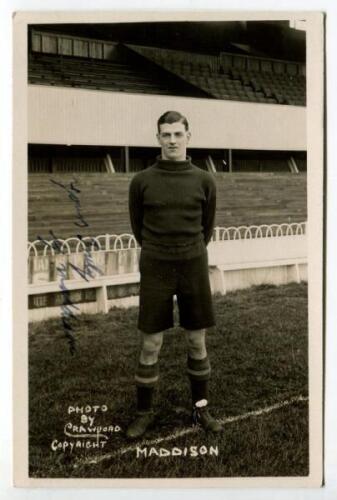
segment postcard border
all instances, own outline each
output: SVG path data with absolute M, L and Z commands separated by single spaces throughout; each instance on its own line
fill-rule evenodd
M 277 12 L 256 11 L 252 12 L 242 11 L 155 11 L 86 12 L 82 11 L 62 12 L 16 12 L 13 17 L 14 42 L 13 129 L 13 326 L 14 333 L 13 344 L 13 389 L 14 443 L 13 447 L 14 485 L 22 487 L 111 487 L 145 488 L 246 487 L 258 488 L 265 487 L 318 487 L 322 485 L 323 472 L 322 467 L 323 349 L 323 186 L 324 92 L 323 70 L 324 66 L 324 15 L 320 12 L 291 11 Z M 32 23 L 97 22 L 111 23 L 115 22 L 193 20 L 265 20 L 298 19 L 300 16 L 308 21 L 307 40 L 307 94 L 308 98 L 307 117 L 308 171 L 308 243 L 309 323 L 309 394 L 310 474 L 306 477 L 230 478 L 172 479 L 48 479 L 28 477 L 28 310 L 22 305 L 27 303 L 28 279 L 26 261 L 27 229 L 27 137 L 27 26 Z

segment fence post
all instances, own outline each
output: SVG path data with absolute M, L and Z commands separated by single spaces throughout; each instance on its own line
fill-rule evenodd
M 298 283 L 302 282 L 301 281 L 300 272 L 299 265 L 297 262 L 295 265 L 296 281 Z
M 96 292 L 96 296 L 97 310 L 98 312 L 107 313 L 108 313 L 108 307 L 107 290 L 106 285 L 103 284 L 101 287 L 97 288 Z
M 225 295 L 226 293 L 226 285 L 225 274 L 225 270 L 221 269 L 218 268 L 220 272 L 221 283 L 222 287 L 222 295 Z
M 215 236 L 215 242 L 221 241 L 220 240 L 220 227 L 218 226 L 214 228 Z

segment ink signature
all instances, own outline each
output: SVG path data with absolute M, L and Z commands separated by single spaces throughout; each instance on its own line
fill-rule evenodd
M 68 194 L 69 199 L 74 202 L 75 206 L 76 213 L 76 217 L 80 220 L 80 223 L 76 222 L 74 222 L 75 225 L 79 227 L 88 227 L 89 225 L 85 220 L 82 214 L 81 209 L 81 205 L 80 200 L 76 194 L 82 192 L 75 185 L 76 180 L 74 178 L 74 182 L 70 182 L 69 186 L 67 186 L 60 182 L 53 179 L 49 180 L 56 185 L 57 185 L 65 190 Z
M 73 327 L 71 321 L 76 319 L 78 322 L 78 318 L 75 313 L 79 308 L 70 300 L 70 292 L 65 283 L 67 279 L 67 265 L 63 263 L 56 267 L 59 280 L 59 285 L 63 301 L 61 305 L 61 320 L 65 336 L 68 342 L 70 354 L 74 356 L 76 349 L 76 343 L 73 331 Z M 103 271 L 95 265 L 90 249 L 93 246 L 97 246 L 97 242 L 91 238 L 84 240 L 81 234 L 77 234 L 78 239 L 84 244 L 85 248 L 83 252 L 84 258 L 83 269 L 73 263 L 68 263 L 69 267 L 83 279 L 88 282 L 90 278 L 94 277 L 96 273 L 103 275 Z M 50 179 L 51 182 L 60 187 L 66 191 L 70 200 L 74 202 L 76 214 L 76 218 L 79 222 L 75 221 L 73 224 L 79 227 L 88 227 L 89 225 L 82 214 L 80 201 L 78 194 L 82 191 L 74 184 L 78 181 L 74 180 L 67 185 L 53 179 Z M 64 254 L 65 253 L 61 238 L 57 238 L 52 229 L 48 232 L 51 234 L 53 239 L 48 242 L 38 235 L 36 239 L 50 246 L 57 252 Z

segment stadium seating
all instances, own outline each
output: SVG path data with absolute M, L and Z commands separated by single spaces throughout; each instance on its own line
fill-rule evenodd
M 69 39 L 61 35 L 33 32 L 29 62 L 28 80 L 30 84 L 87 88 L 97 90 L 166 95 L 177 95 L 274 104 L 306 106 L 304 66 L 299 63 L 242 55 L 226 53 L 210 55 L 137 45 L 73 37 Z
M 35 241 L 38 235 L 45 239 L 52 239 L 49 233 L 51 229 L 58 238 L 70 237 L 79 233 L 90 236 L 109 233 L 118 234 L 131 231 L 128 213 L 128 187 L 133 174 L 124 174 L 90 173 L 84 174 L 76 173 L 77 185 L 80 189 L 79 197 L 81 214 L 89 225 L 81 229 L 77 226 L 76 209 L 73 201 L 69 199 L 66 191 L 50 181 L 51 177 L 65 184 L 69 184 L 73 179 L 73 175 L 66 174 L 33 174 L 28 176 L 29 241 Z M 237 173 L 229 174 L 217 173 L 216 178 L 218 195 L 216 225 L 221 226 L 234 226 L 256 224 L 265 224 L 289 222 L 300 222 L 307 219 L 306 196 L 306 174 L 293 175 L 289 173 Z
M 163 70 L 154 70 L 149 73 L 146 69 L 135 65 L 113 61 L 106 61 L 90 59 L 86 59 L 79 57 L 62 56 L 34 53 L 30 55 L 29 62 L 28 80 L 30 84 L 85 88 L 97 90 L 104 90 L 120 92 L 143 93 L 169 95 L 177 91 L 177 82 L 174 81 L 174 75 L 168 80 L 163 74 Z M 201 90 L 197 91 L 193 87 L 189 88 L 185 86 L 182 91 L 183 95 L 199 95 Z
M 231 55 L 229 60 L 226 54 L 221 54 L 218 59 L 213 56 L 201 56 L 167 49 L 157 49 L 132 45 L 126 45 L 129 49 L 145 57 L 206 92 L 210 96 L 220 99 L 226 99 L 253 102 L 283 104 L 305 106 L 305 78 L 301 71 L 300 65 L 284 62 L 282 73 L 278 63 L 270 60 Z M 256 61 L 255 70 L 249 70 L 252 61 Z M 237 61 L 241 61 L 239 68 Z

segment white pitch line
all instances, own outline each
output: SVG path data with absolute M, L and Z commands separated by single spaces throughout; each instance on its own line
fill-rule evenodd
M 186 428 L 169 435 L 151 440 L 144 440 L 134 445 L 122 448 L 113 452 L 102 455 L 99 457 L 86 460 L 82 462 L 83 465 L 92 464 L 96 464 L 114 457 L 118 455 L 122 455 L 131 451 L 135 451 L 138 447 L 153 446 L 160 443 L 177 439 L 185 435 L 198 432 L 200 431 L 200 427 L 196 427 Z M 299 402 L 309 401 L 307 396 L 298 395 L 286 400 L 261 409 L 255 410 L 238 415 L 221 419 L 217 419 L 220 424 L 225 425 L 252 417 L 263 415 L 293 404 Z

